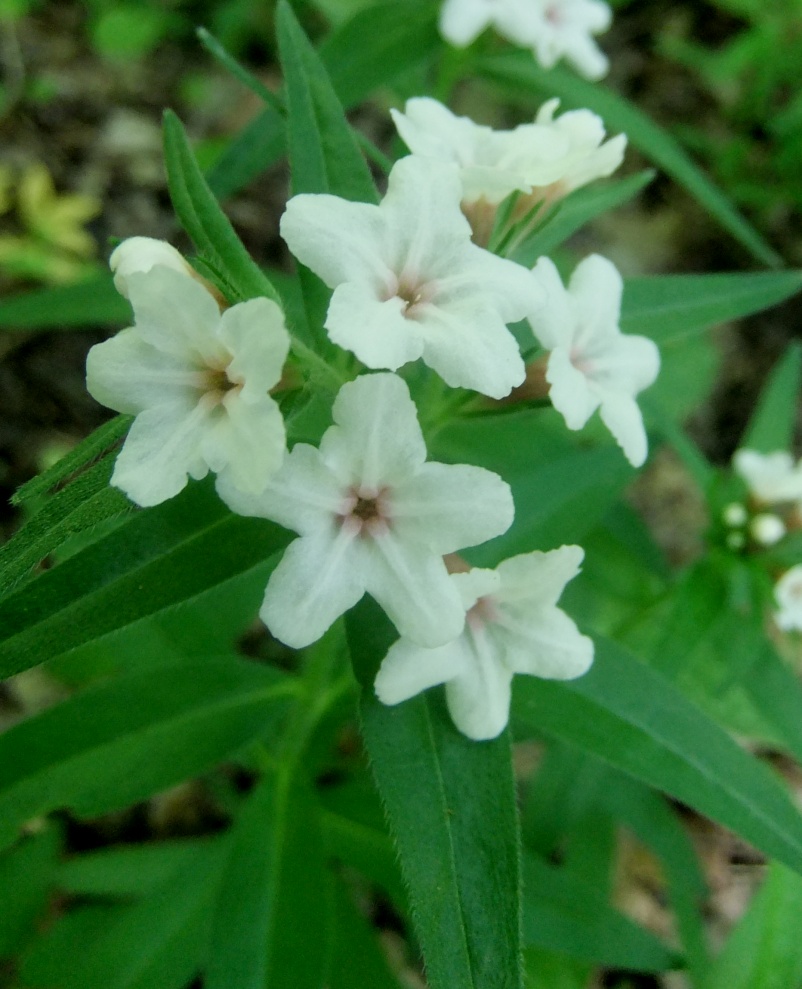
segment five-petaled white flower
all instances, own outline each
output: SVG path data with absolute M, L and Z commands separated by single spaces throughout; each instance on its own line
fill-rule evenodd
M 496 570 L 478 569 L 451 575 L 468 616 L 460 637 L 436 649 L 425 649 L 403 637 L 391 647 L 379 671 L 375 685 L 376 694 L 384 704 L 397 704 L 437 684 L 445 683 L 448 708 L 457 727 L 470 738 L 480 740 L 496 737 L 508 723 L 512 675 L 520 673 L 555 679 L 572 679 L 585 673 L 593 660 L 593 642 L 577 630 L 575 623 L 556 605 L 566 583 L 577 574 L 584 554 L 579 546 L 565 546 L 547 553 L 531 552 L 503 561 Z
M 364 375 L 342 386 L 333 406 L 334 425 L 325 432 L 319 448 L 297 443 L 262 496 L 246 496 L 219 484 L 220 493 L 235 512 L 269 518 L 299 533 L 270 577 L 260 615 L 273 634 L 284 643 L 299 649 L 318 639 L 340 615 L 357 603 L 366 591 L 378 601 L 403 635 L 422 645 L 438 646 L 460 634 L 466 616 L 458 593 L 448 574 L 442 556 L 499 535 L 510 526 L 514 514 L 510 487 L 495 474 L 479 467 L 426 462 L 426 449 L 413 401 L 404 380 L 390 373 Z
M 653 383 L 659 371 L 659 351 L 654 342 L 645 337 L 622 334 L 618 325 L 623 284 L 620 274 L 610 260 L 591 254 L 576 267 L 566 291 L 554 264 L 547 257 L 540 258 L 532 273 L 546 295 L 546 304 L 530 322 L 539 342 L 550 351 L 546 373 L 552 405 L 562 414 L 569 429 L 581 429 L 598 407 L 603 421 L 634 466 L 643 465 L 647 455 L 647 439 L 640 410 L 634 396 Z
M 354 353 L 368 368 L 394 370 L 420 357 L 451 386 L 469 388 L 498 399 L 524 380 L 525 370 L 518 346 L 506 324 L 518 321 L 537 308 L 542 293 L 523 267 L 491 254 L 471 242 L 471 228 L 460 210 L 461 183 L 457 166 L 412 156 L 397 161 L 391 172 L 387 194 L 379 206 L 352 202 L 331 195 L 305 194 L 291 198 L 281 222 L 281 233 L 294 255 L 334 289 L 324 324 L 332 341 Z
M 546 68 L 551 68 L 560 58 L 564 58 L 582 75 L 593 80 L 601 79 L 608 71 L 609 61 L 591 36 L 607 31 L 611 23 L 612 13 L 609 5 L 601 0 L 537 0 L 540 14 L 540 24 L 530 41 L 536 58 Z
M 802 631 L 802 565 L 795 565 L 784 573 L 775 586 L 774 595 L 778 609 L 775 613 L 774 618 L 779 628 L 786 631 L 791 630 Z
M 279 381 L 290 344 L 281 309 L 269 299 L 257 298 L 233 306 L 222 313 L 212 295 L 194 278 L 159 263 L 145 271 L 130 270 L 125 277 L 125 288 L 133 308 L 135 325 L 91 349 L 87 361 L 87 388 L 97 401 L 118 411 L 136 416 L 116 463 L 111 482 L 141 506 L 153 506 L 177 494 L 187 484 L 187 477 L 201 478 L 211 470 L 230 484 L 249 492 L 261 491 L 282 462 L 286 441 L 282 415 L 268 392 Z
M 414 155 L 454 162 L 459 166 L 463 185 L 463 205 L 483 201 L 496 205 L 516 190 L 525 194 L 524 208 L 543 200 L 553 201 L 598 178 L 609 176 L 622 162 L 627 136 L 619 135 L 603 143 L 605 132 L 602 120 L 589 110 L 570 111 L 554 118 L 560 100 L 552 99 L 541 107 L 533 123 L 522 124 L 511 130 L 495 130 L 454 114 L 445 106 L 432 98 L 421 97 L 408 100 L 403 113 L 394 109 L 390 111 L 399 134 Z
M 777 451 L 767 454 L 744 448 L 736 451 L 733 458 L 733 463 L 736 473 L 743 478 L 752 496 L 759 502 L 769 504 L 784 502 L 802 502 L 802 460 L 795 462 L 791 454 L 785 451 Z

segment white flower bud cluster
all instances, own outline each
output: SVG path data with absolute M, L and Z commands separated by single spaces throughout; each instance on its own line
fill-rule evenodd
M 217 491 L 234 512 L 273 520 L 297 534 L 269 579 L 260 615 L 276 638 L 297 649 L 310 645 L 367 592 L 383 607 L 401 635 L 382 665 L 375 689 L 383 702 L 394 704 L 443 682 L 451 714 L 461 731 L 477 740 L 496 736 L 507 723 L 513 673 L 568 679 L 583 674 L 592 662 L 593 645 L 556 604 L 566 583 L 577 574 L 584 553 L 575 545 L 517 556 L 492 569 L 449 574 L 444 557 L 505 533 L 515 516 L 511 490 L 499 476 L 478 466 L 429 462 L 415 403 L 398 369 L 419 359 L 447 384 L 499 400 L 524 381 L 527 371 L 509 324 L 526 319 L 549 354 L 546 375 L 552 401 L 571 429 L 580 429 L 596 409 L 633 465 L 647 458 L 646 434 L 635 396 L 656 378 L 660 356 L 651 340 L 621 334 L 618 324 L 622 282 L 612 263 L 593 255 L 579 265 L 565 288 L 552 262 L 542 257 L 533 271 L 477 246 L 461 206 L 476 193 L 497 204 L 511 191 L 569 190 L 613 169 L 623 154 L 624 138 L 606 142 L 600 121 L 584 110 L 552 120 L 555 104 L 548 104 L 534 124 L 499 134 L 456 117 L 432 100 L 412 100 L 395 122 L 415 153 L 394 165 L 380 205 L 353 202 L 331 195 L 299 195 L 289 200 L 280 230 L 292 253 L 333 291 L 324 324 L 331 341 L 350 353 L 369 371 L 342 385 L 332 407 L 332 422 L 317 446 L 298 442 L 287 452 L 284 420 L 274 396 L 291 346 L 282 311 L 274 302 L 258 297 L 229 307 L 171 246 L 142 237 L 123 242 L 111 256 L 116 286 L 132 302 L 134 325 L 89 352 L 87 386 L 98 402 L 136 417 L 115 466 L 112 482 L 141 506 L 156 505 L 210 471 L 217 475 Z

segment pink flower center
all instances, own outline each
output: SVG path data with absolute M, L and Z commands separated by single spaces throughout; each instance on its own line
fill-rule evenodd
M 388 531 L 391 520 L 389 508 L 389 489 L 385 487 L 377 489 L 367 489 L 353 485 L 345 494 L 342 506 L 337 516 L 341 526 L 359 537 L 376 536 Z
M 200 374 L 201 401 L 212 408 L 222 404 L 229 392 L 241 390 L 244 381 L 232 379 L 229 375 L 228 367 L 212 366 L 207 366 Z
M 466 617 L 466 621 L 470 628 L 475 631 L 482 628 L 488 624 L 498 620 L 498 613 L 495 600 L 490 596 L 484 596 L 479 598 L 473 606 L 468 611 Z
M 418 278 L 407 274 L 403 274 L 394 279 L 387 287 L 384 301 L 394 298 L 400 298 L 404 303 L 403 316 L 408 319 L 416 319 L 421 315 L 422 307 L 431 300 L 434 294 L 434 287 L 431 282 L 422 281 Z

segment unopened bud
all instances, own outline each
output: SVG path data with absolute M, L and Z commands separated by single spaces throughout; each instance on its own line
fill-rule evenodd
M 765 546 L 773 545 L 783 538 L 786 533 L 785 525 L 779 516 L 769 513 L 764 513 L 754 517 L 750 526 L 750 532 L 753 539 L 759 544 Z
M 734 502 L 727 505 L 722 512 L 722 517 L 725 524 L 732 527 L 738 527 L 744 525 L 748 518 L 748 513 L 746 507 L 742 504 L 738 502 Z
M 726 536 L 726 543 L 729 548 L 735 550 L 741 550 L 745 545 L 746 540 L 743 532 L 733 531 Z
M 130 274 L 147 272 L 157 265 L 163 266 L 194 277 L 194 270 L 177 250 L 166 241 L 148 237 L 136 236 L 122 241 L 110 256 L 109 265 L 114 276 L 115 289 L 127 299 L 129 295 L 127 281 Z

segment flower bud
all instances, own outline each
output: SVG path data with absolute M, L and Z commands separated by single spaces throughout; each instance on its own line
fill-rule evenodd
M 782 520 L 779 516 L 769 513 L 763 513 L 754 517 L 750 526 L 750 533 L 755 542 L 763 546 L 771 546 L 778 542 L 786 533 L 786 528 Z
M 114 276 L 115 289 L 127 299 L 129 295 L 127 281 L 129 275 L 140 272 L 145 273 L 155 266 L 160 265 L 195 278 L 194 270 L 179 252 L 166 241 L 142 236 L 135 236 L 122 241 L 110 256 L 109 265 Z
M 738 527 L 744 525 L 748 518 L 748 513 L 746 507 L 742 504 L 738 502 L 734 502 L 727 505 L 722 512 L 722 519 L 727 526 L 734 527 Z

